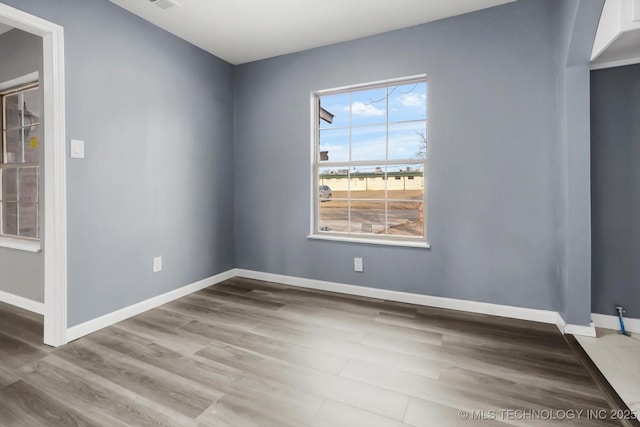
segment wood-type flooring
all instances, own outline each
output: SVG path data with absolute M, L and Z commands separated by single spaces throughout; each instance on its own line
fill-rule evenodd
M 236 277 L 99 331 L 54 350 L 42 344 L 42 317 L 4 304 L 0 304 L 0 426 L 119 426 L 308 427 L 495 426 L 518 425 L 606 426 L 633 425 L 633 421 L 617 420 L 618 412 L 556 326 L 312 290 Z

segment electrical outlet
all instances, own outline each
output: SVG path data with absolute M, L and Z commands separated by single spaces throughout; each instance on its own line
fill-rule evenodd
M 361 258 L 354 258 L 354 271 L 357 272 L 363 272 L 363 259 Z
M 154 257 L 153 260 L 153 272 L 156 273 L 162 271 L 162 257 Z

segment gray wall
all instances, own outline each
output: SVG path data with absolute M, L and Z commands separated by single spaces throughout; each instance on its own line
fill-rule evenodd
M 561 223 L 559 237 L 563 240 L 562 263 L 562 294 L 563 308 L 560 312 L 566 322 L 571 324 L 586 325 L 590 322 L 591 290 L 591 283 L 590 173 L 589 85 L 589 70 L 590 56 L 600 15 L 604 4 L 604 0 L 564 0 L 558 3 L 559 10 L 558 63 L 558 151 L 560 162 L 561 180 L 559 206 L 558 212 Z
M 243 65 L 236 68 L 236 131 L 235 135 L 236 197 L 236 260 L 240 268 L 424 294 L 543 309 L 564 311 L 563 280 L 567 206 L 564 188 L 567 163 L 558 158 L 558 1 L 523 0 L 504 6 L 355 41 Z M 311 91 L 422 73 L 428 76 L 431 157 L 429 167 L 429 196 L 428 231 L 431 250 L 376 246 L 308 240 L 310 193 L 310 142 L 309 95 Z M 365 273 L 353 273 L 353 256 L 364 257 Z
M 44 262 L 42 253 L 38 254 L 4 248 L 0 248 L 0 290 L 6 292 L 39 302 L 44 302 L 44 278 L 43 274 Z M 4 82 L 38 71 L 42 77 L 42 39 L 38 37 L 17 29 L 14 29 L 0 36 L 0 82 Z
M 69 159 L 67 169 L 68 211 L 68 325 L 72 326 L 229 269 L 234 267 L 234 195 L 231 181 L 233 162 L 232 66 L 148 23 L 105 0 L 3 0 L 8 4 L 63 26 L 65 31 L 67 138 L 86 140 L 86 160 Z M 153 275 L 151 266 L 153 256 L 163 256 L 164 271 Z
M 592 288 L 592 308 L 595 313 L 616 315 L 615 305 L 625 306 L 629 317 L 640 318 L 640 224 L 640 144 L 640 64 L 594 71 L 591 72 L 592 194 L 593 265 Z

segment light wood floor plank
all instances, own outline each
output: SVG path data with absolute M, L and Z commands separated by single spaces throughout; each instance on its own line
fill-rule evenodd
M 402 352 L 370 347 L 357 342 L 343 341 L 315 336 L 318 334 L 306 334 L 292 328 L 272 326 L 265 322 L 253 329 L 256 333 L 285 340 L 291 340 L 320 351 L 366 361 L 402 371 L 433 378 L 437 378 L 439 366 L 437 362 Z
M 416 427 L 430 427 L 437 426 L 460 427 L 468 427 L 474 425 L 480 425 L 483 427 L 505 427 L 510 424 L 497 420 L 485 419 L 481 421 L 465 419 L 460 416 L 460 410 L 449 406 L 439 404 L 432 401 L 411 397 L 407 409 L 404 420 L 406 424 Z M 485 418 L 490 418 L 489 415 Z
M 332 399 L 393 419 L 402 420 L 408 399 L 408 395 L 373 386 L 357 381 L 276 360 L 243 350 L 223 343 L 214 342 L 196 354 L 214 360 L 247 371 L 255 375 L 261 376 L 290 385 L 291 387 Z
M 58 426 L 62 427 L 71 426 L 78 427 L 105 426 L 109 425 L 98 420 L 89 421 L 84 415 L 70 409 L 60 401 L 22 381 L 18 381 L 0 390 L 0 415 L 9 419 L 12 424 L 34 427 L 41 426 Z
M 187 425 L 192 424 L 189 419 L 173 411 L 166 413 L 162 412 L 163 407 L 133 394 L 101 377 L 92 375 L 72 364 L 52 355 L 28 366 L 28 370 L 25 374 L 25 381 L 38 389 L 45 390 L 58 396 L 63 396 L 67 405 L 86 415 L 90 414 L 91 421 L 104 420 L 106 425 L 141 426 L 164 426 Z
M 65 360 L 143 396 L 159 402 L 163 405 L 192 418 L 196 417 L 223 394 L 213 388 L 199 387 L 193 382 L 185 380 L 166 371 L 160 370 L 152 366 L 121 355 L 105 347 L 94 344 L 87 340 L 75 342 L 55 351 L 53 354 Z
M 180 328 L 190 332 L 198 334 L 247 350 L 284 361 L 330 373 L 338 374 L 347 361 L 346 357 L 300 345 L 284 340 L 249 332 L 238 332 L 218 327 L 212 324 L 194 321 Z
M 316 415 L 310 423 L 311 427 L 324 427 L 328 426 L 339 427 L 410 427 L 404 423 L 377 415 L 330 399 L 327 399 Z
M 277 409 L 283 409 L 266 405 L 262 402 L 258 402 L 233 395 L 225 395 L 199 416 L 197 420 L 201 426 L 232 427 L 238 426 L 249 427 L 307 427 L 307 425 L 295 419 L 285 412 Z

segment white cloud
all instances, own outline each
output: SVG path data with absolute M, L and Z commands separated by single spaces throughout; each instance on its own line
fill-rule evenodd
M 354 101 L 351 106 L 351 110 L 353 115 L 366 116 L 364 117 L 381 116 L 385 114 L 384 110 L 379 109 L 370 104 L 365 104 L 358 101 Z M 348 107 L 346 110 L 348 111 Z
M 426 98 L 426 94 L 405 93 L 398 97 L 398 101 L 405 107 L 413 107 L 420 106 L 424 105 Z
M 373 138 L 368 140 L 358 141 L 354 141 L 351 148 L 352 154 L 352 160 L 384 160 L 386 153 L 386 140 L 383 138 Z

